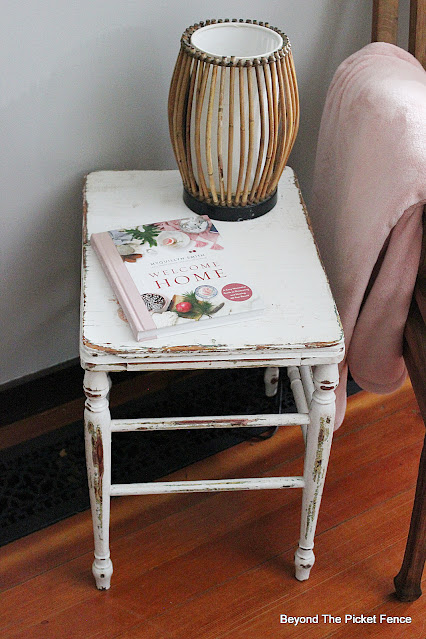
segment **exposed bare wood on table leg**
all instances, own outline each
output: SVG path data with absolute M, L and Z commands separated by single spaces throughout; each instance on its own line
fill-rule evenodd
M 84 379 L 84 390 L 86 398 L 84 417 L 85 429 L 86 461 L 94 532 L 95 554 L 92 570 L 98 589 L 105 590 L 109 588 L 113 570 L 109 550 L 110 487 L 111 483 L 111 421 L 108 400 L 110 388 L 109 378 L 105 372 L 90 372 L 86 371 Z
M 302 504 L 301 528 L 299 546 L 295 555 L 296 578 L 300 581 L 308 580 L 315 558 L 313 551 L 315 533 L 332 441 L 334 425 L 335 409 L 335 395 L 334 391 L 338 383 L 338 370 L 337 365 L 317 365 L 314 370 L 314 383 L 315 387 L 310 408 L 310 424 L 308 425 L 304 466 L 304 484 Z

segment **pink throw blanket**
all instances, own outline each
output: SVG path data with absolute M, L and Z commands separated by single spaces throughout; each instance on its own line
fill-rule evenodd
M 421 216 L 426 196 L 426 72 L 415 58 L 396 46 L 384 43 L 373 43 L 354 54 L 340 65 L 329 88 L 321 124 L 316 160 L 312 202 L 309 210 L 314 232 L 342 321 L 346 343 L 346 360 L 340 365 L 341 381 L 337 391 L 336 428 L 342 423 L 346 406 L 346 386 L 348 366 L 355 381 L 364 389 L 378 393 L 394 392 L 403 382 L 407 373 L 402 354 L 403 334 L 419 262 L 422 232 Z

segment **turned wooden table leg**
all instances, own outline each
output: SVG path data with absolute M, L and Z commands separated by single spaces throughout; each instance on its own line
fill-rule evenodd
M 417 599 L 422 595 L 421 582 L 426 556 L 426 439 L 425 437 L 419 468 L 416 491 L 408 538 L 402 566 L 400 571 L 394 580 L 397 598 L 403 601 L 413 601 Z
M 84 417 L 85 429 L 86 461 L 93 523 L 95 552 L 95 559 L 92 566 L 92 571 L 96 581 L 97 588 L 101 590 L 109 589 L 111 577 L 113 570 L 109 549 L 110 488 L 111 484 L 111 422 L 108 399 L 110 384 L 107 374 L 103 372 L 86 371 L 84 379 L 84 390 L 86 398 Z
M 315 560 L 313 551 L 316 526 L 330 452 L 334 428 L 335 406 L 335 389 L 338 383 L 338 366 L 334 365 L 319 365 L 315 367 L 313 376 L 315 388 L 310 407 L 310 423 L 307 429 L 307 436 L 304 466 L 304 477 L 305 485 L 303 490 L 301 528 L 299 547 L 295 554 L 296 578 L 301 581 L 308 579 Z

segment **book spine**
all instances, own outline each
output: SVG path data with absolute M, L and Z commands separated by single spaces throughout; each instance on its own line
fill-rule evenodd
M 108 232 L 95 233 L 91 235 L 91 245 L 96 253 L 111 286 L 125 314 L 136 340 L 141 341 L 145 339 L 151 339 L 157 337 L 156 326 L 134 282 L 114 244 L 113 240 Z

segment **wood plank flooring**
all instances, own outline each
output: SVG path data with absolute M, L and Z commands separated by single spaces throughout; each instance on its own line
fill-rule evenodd
M 316 562 L 308 582 L 298 583 L 293 576 L 293 555 L 297 545 L 301 491 L 291 490 L 211 494 L 171 495 L 117 498 L 112 503 L 111 548 L 115 571 L 110 592 L 97 592 L 91 576 L 92 540 L 90 513 L 82 513 L 0 549 L 0 636 L 4 639 L 90 639 L 98 637 L 105 639 L 277 639 L 281 637 L 420 639 L 426 638 L 426 594 L 415 603 L 400 603 L 393 597 L 393 579 L 400 567 L 408 529 L 424 429 L 411 387 L 407 384 L 392 396 L 375 396 L 362 392 L 350 398 L 345 422 L 335 436 L 316 537 Z M 298 474 L 302 468 L 302 438 L 297 427 L 283 427 L 272 439 L 257 443 L 246 442 L 173 474 L 172 479 L 189 479 Z M 280 615 L 318 618 L 318 623 L 281 624 Z M 377 623 L 364 624 L 344 622 L 345 615 L 376 616 Z M 380 623 L 380 615 L 411 617 L 411 624 Z M 341 623 L 325 623 L 322 615 L 341 616 Z

